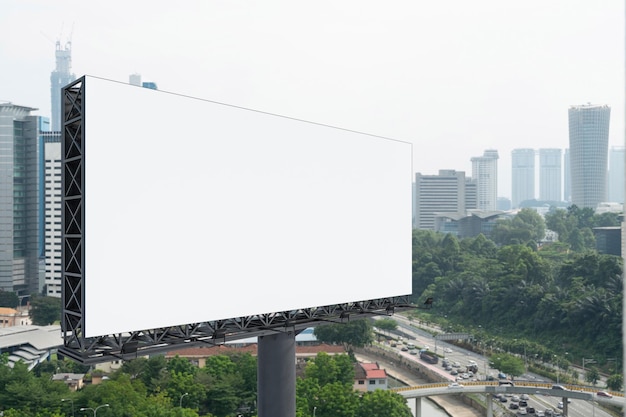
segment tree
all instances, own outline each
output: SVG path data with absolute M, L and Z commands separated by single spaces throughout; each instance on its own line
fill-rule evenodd
M 623 374 L 614 374 L 610 376 L 606 379 L 606 384 L 609 389 L 613 391 L 621 391 L 623 386 Z
M 61 320 L 61 300 L 60 298 L 44 296 L 34 296 L 31 301 L 31 309 L 30 313 L 34 325 L 49 325 Z
M 390 331 L 394 331 L 398 328 L 398 324 L 396 320 L 389 318 L 384 317 L 377 320 L 376 319 L 375 325 L 378 329 L 389 332 Z
M 19 304 L 19 298 L 17 294 L 13 292 L 8 291 L 0 290 L 0 307 L 16 308 Z
M 525 370 L 524 362 L 523 359 L 517 357 L 509 354 L 501 354 L 495 355 L 490 357 L 490 361 L 494 363 L 493 367 L 498 369 L 502 372 L 506 374 L 514 376 L 518 376 L 523 374 Z
M 360 347 L 371 344 L 374 340 L 372 329 L 369 320 L 361 319 L 353 320 L 346 323 L 322 325 L 315 327 L 314 334 L 319 341 L 326 343 L 337 343 L 342 344 L 348 348 L 351 346 Z
M 319 386 L 323 386 L 337 382 L 352 385 L 354 381 L 354 366 L 349 356 L 344 354 L 332 356 L 324 352 L 319 352 L 314 361 L 309 362 L 305 369 L 305 377 L 314 379 L 318 381 Z
M 360 399 L 358 408 L 356 413 L 356 417 L 412 417 L 411 411 L 407 404 L 407 401 L 400 394 L 387 390 L 375 390 L 364 393 Z
M 590 383 L 594 386 L 595 386 L 600 378 L 600 374 L 597 368 L 595 367 L 591 367 L 587 371 L 586 370 L 585 381 Z

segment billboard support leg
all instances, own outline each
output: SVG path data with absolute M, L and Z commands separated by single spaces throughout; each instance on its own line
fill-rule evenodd
M 296 366 L 295 343 L 295 332 L 279 333 L 258 337 L 258 374 L 257 379 L 258 401 L 258 417 L 293 417 L 296 413 Z

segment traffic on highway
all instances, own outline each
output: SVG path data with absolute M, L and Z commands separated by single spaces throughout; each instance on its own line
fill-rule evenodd
M 444 385 L 448 392 L 463 392 L 479 381 L 492 381 L 507 386 L 536 386 L 537 390 L 518 395 L 508 392 L 483 395 L 492 395 L 493 407 L 507 414 L 556 417 L 560 416 L 577 417 L 612 417 L 607 413 L 598 405 L 598 401 L 612 400 L 612 394 L 605 391 L 591 392 L 595 401 L 587 401 L 580 399 L 569 399 L 559 396 L 544 395 L 546 393 L 567 388 L 530 373 L 526 373 L 512 381 L 505 375 L 489 366 L 489 359 L 479 354 L 435 338 L 429 333 L 412 325 L 407 318 L 398 315 L 393 317 L 399 325 L 391 339 L 384 342 L 385 348 L 392 350 L 408 360 L 416 361 L 448 382 Z M 424 353 L 430 353 L 424 360 Z M 433 355 L 437 357 L 437 361 L 432 360 Z M 545 391 L 548 387 L 553 391 Z

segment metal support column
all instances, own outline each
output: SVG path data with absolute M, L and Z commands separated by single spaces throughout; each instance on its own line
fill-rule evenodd
M 486 403 L 487 413 L 487 417 L 493 417 L 493 403 L 492 396 L 491 394 L 487 394 L 486 397 Z
M 293 417 L 296 413 L 296 366 L 295 343 L 295 332 L 283 332 L 265 336 L 259 336 L 258 341 L 258 374 L 257 378 L 258 396 L 258 417 Z

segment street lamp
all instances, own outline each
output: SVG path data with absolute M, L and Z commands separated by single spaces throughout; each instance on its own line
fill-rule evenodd
M 186 392 L 180 396 L 179 403 L 179 408 L 182 408 L 182 401 L 185 396 L 190 395 Z
M 109 407 L 109 405 L 108 403 L 99 406 L 95 408 L 85 407 L 87 408 L 80 408 L 80 411 L 92 410 L 93 412 L 93 416 L 96 417 L 97 417 L 97 410 L 103 407 Z
M 590 359 L 582 358 L 582 376 L 584 381 L 586 381 L 585 370 L 585 364 L 592 364 L 597 362 L 592 358 Z
M 316 408 L 318 407 L 314 406 L 313 411 L 313 417 L 317 416 L 316 415 Z
M 74 404 L 73 399 L 66 399 L 64 398 L 60 400 L 63 402 L 69 401 L 71 402 L 72 412 L 72 417 L 74 417 Z

